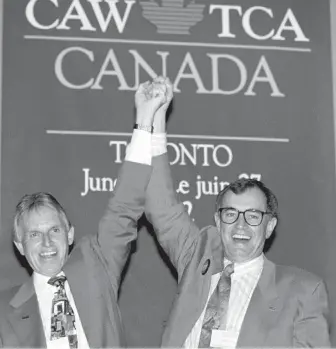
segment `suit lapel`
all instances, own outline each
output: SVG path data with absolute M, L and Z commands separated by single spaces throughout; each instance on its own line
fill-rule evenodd
M 163 341 L 163 346 L 182 347 L 184 342 L 189 334 L 202 311 L 209 291 L 211 278 L 210 272 L 202 276 L 201 269 L 202 263 L 206 263 L 207 259 L 201 261 L 200 266 L 196 271 L 195 275 L 192 276 L 192 283 L 188 277 L 182 279 L 178 289 L 178 297 L 172 313 L 170 319 L 167 329 L 168 330 Z
M 72 251 L 67 263 L 65 265 L 63 269 L 68 281 L 70 288 L 80 319 L 83 329 L 90 347 L 103 347 L 103 343 L 104 339 L 101 334 L 102 330 L 100 327 L 101 318 L 95 318 L 98 309 L 91 307 L 92 304 L 97 305 L 97 300 L 92 298 L 100 296 L 91 291 L 91 289 L 93 280 L 88 280 L 88 274 L 92 274 L 87 270 L 88 264 L 86 260 L 85 267 L 78 267 L 78 263 L 83 263 L 85 257 L 80 249 L 77 247 Z
M 22 285 L 16 294 L 12 299 L 10 303 L 13 309 L 12 313 L 9 314 L 9 320 L 18 338 L 19 343 L 23 347 L 46 347 L 45 337 L 37 300 L 32 277 L 26 283 Z
M 224 254 L 223 243 L 220 235 L 216 228 L 213 227 L 213 229 L 209 229 L 208 234 L 212 234 L 211 241 L 211 252 L 213 265 L 212 270 L 212 275 L 222 272 L 224 268 Z
M 175 303 L 163 337 L 162 346 L 173 347 L 182 347 L 185 341 L 203 310 L 209 293 L 212 275 L 222 271 L 224 258 L 222 244 L 219 234 L 215 228 L 211 228 L 201 234 L 200 240 L 190 265 L 186 269 L 184 275 L 179 284 L 178 289 L 177 298 Z
M 270 262 L 268 259 L 264 258 L 264 265 L 262 273 L 251 299 L 243 322 L 238 340 L 237 347 L 259 347 L 263 346 L 270 328 L 277 318 L 282 307 L 280 299 L 277 293 L 275 276 L 276 270 L 274 263 Z

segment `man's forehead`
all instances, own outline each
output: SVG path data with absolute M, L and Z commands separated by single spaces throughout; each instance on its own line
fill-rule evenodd
M 244 191 L 244 192 L 236 194 L 232 190 L 227 191 L 223 197 L 221 207 L 235 207 L 240 206 L 248 208 L 262 209 L 266 209 L 267 203 L 265 194 L 257 187 L 249 188 Z
M 25 227 L 31 229 L 46 226 L 62 225 L 62 221 L 61 217 L 59 213 L 55 208 L 49 207 L 39 207 L 27 212 L 22 215 L 22 222 Z

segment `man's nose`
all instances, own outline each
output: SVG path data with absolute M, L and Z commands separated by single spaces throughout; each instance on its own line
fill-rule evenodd
M 47 247 L 51 245 L 51 241 L 50 237 L 49 232 L 45 232 L 47 233 L 43 234 L 43 245 Z
M 237 222 L 237 226 L 240 228 L 244 227 L 246 224 L 245 218 L 244 217 L 244 213 L 242 212 L 240 212 L 238 216 Z

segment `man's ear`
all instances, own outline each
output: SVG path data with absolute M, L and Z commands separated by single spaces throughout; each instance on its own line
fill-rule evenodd
M 24 250 L 23 245 L 21 241 L 15 241 L 14 239 L 14 243 L 16 247 L 22 256 L 26 255 L 24 254 Z
M 69 246 L 73 244 L 74 240 L 74 227 L 72 226 L 68 232 L 68 242 Z
M 268 239 L 272 234 L 277 224 L 277 219 L 276 217 L 272 217 L 267 224 L 266 231 L 266 239 Z
M 220 230 L 220 219 L 219 214 L 217 211 L 214 215 L 214 219 L 216 224 L 216 226 L 219 232 Z

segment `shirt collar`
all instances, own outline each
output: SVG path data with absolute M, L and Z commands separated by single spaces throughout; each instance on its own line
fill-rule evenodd
M 264 255 L 262 252 L 262 254 L 255 258 L 247 262 L 239 263 L 234 263 L 234 273 L 237 274 L 244 274 L 249 273 L 255 271 L 259 271 L 263 268 L 264 260 Z M 224 259 L 224 267 L 232 263 L 231 261 L 225 258 Z
M 36 272 L 34 272 L 33 275 L 33 281 L 35 289 L 36 290 L 42 290 L 48 288 L 53 288 L 53 286 L 47 283 L 49 282 L 50 276 L 46 276 Z M 58 276 L 63 276 L 65 275 L 63 271 L 61 271 L 61 272 L 56 275 Z

